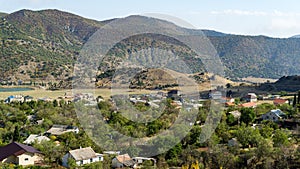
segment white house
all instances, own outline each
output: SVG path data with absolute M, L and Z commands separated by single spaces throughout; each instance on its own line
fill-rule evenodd
M 16 95 L 14 96 L 9 96 L 5 101 L 5 103 L 18 102 L 23 102 L 24 101 L 24 97 L 21 95 Z
M 285 113 L 284 113 L 279 109 L 275 109 L 277 110 L 271 110 L 271 111 L 267 113 L 262 115 L 262 119 L 265 120 L 270 120 L 275 122 L 286 117 Z
M 254 93 L 248 93 L 243 99 L 247 102 L 257 102 L 257 95 Z
M 62 165 L 66 167 L 68 167 L 68 159 L 70 158 L 74 159 L 76 163 L 78 166 L 86 164 L 89 164 L 94 162 L 103 161 L 103 155 L 101 154 L 95 153 L 93 149 L 90 147 L 85 147 L 87 148 L 83 148 L 72 150 L 71 149 L 68 153 L 63 156 L 62 161 Z
M 152 158 L 140 157 L 133 157 L 132 159 L 138 167 L 140 165 L 142 164 L 146 161 L 152 161 L 154 166 L 156 165 L 156 159 Z
M 36 143 L 41 143 L 43 141 L 50 141 L 50 139 L 48 137 L 39 135 L 32 134 L 22 143 L 27 144 L 31 144 L 35 142 L 36 141 L 38 142 Z

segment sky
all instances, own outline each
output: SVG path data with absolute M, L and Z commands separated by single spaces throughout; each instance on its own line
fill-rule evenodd
M 125 17 L 130 15 L 137 14 L 143 15 L 149 13 L 163 14 L 178 18 L 190 24 L 199 29 L 209 29 L 227 33 L 246 35 L 261 35 L 284 38 L 300 34 L 300 0 L 211 0 L 153 0 L 149 1 L 145 0 L 61 0 L 0 0 L 0 12 L 11 13 L 23 9 L 39 10 L 46 9 L 57 9 L 73 13 L 91 19 L 102 20 L 121 17 Z

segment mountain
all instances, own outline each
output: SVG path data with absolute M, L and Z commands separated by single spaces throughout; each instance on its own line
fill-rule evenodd
M 71 77 L 74 61 L 80 50 L 83 45 L 94 32 L 104 24 L 100 22 L 88 19 L 72 14 L 56 10 L 47 10 L 39 11 L 21 10 L 5 16 L 6 17 L 1 18 L 0 25 L 1 29 L 0 31 L 1 47 L 0 79 L 7 81 L 14 81 L 18 79 L 30 81 L 41 80 L 51 81 L 54 80 L 64 80 Z
M 278 79 L 276 82 L 272 83 L 265 83 L 260 85 L 259 88 L 260 89 L 263 91 L 274 91 L 279 92 L 281 91 L 296 92 L 300 90 L 300 76 L 296 75 L 292 75 L 294 76 L 284 76 Z
M 224 37 L 230 35 L 228 34 L 227 34 L 219 32 L 212 30 L 207 30 L 203 29 L 201 30 L 206 36 L 211 37 Z
M 22 10 L 5 15 L 0 19 L 0 40 L 1 45 L 0 64 L 0 81 L 15 81 L 19 80 L 28 81 L 42 81 L 46 83 L 56 81 L 68 81 L 72 80 L 72 72 L 74 63 L 82 47 L 87 41 L 89 37 L 105 24 L 115 20 L 98 21 L 84 18 L 80 16 L 65 12 L 56 10 L 45 10 L 40 11 Z M 270 78 L 278 78 L 288 75 L 300 74 L 300 38 L 272 38 L 264 36 L 247 36 L 227 34 L 210 30 L 193 30 L 179 27 L 170 22 L 158 20 L 153 18 L 138 16 L 130 16 L 151 22 L 155 22 L 159 21 L 168 26 L 176 27 L 194 35 L 206 35 L 214 46 L 225 68 L 226 77 L 235 80 L 248 76 Z M 175 39 L 160 35 L 146 34 L 131 37 L 120 42 L 109 51 L 110 58 L 106 60 L 100 66 L 100 73 L 97 80 L 104 79 L 113 72 L 117 62 L 121 58 L 130 58 L 132 51 L 139 51 L 144 50 L 150 47 L 160 47 L 167 51 L 171 51 L 180 57 L 192 68 L 193 73 L 201 72 L 205 71 L 201 60 L 194 57 L 195 53 L 184 44 Z M 145 54 L 139 59 L 146 61 L 156 57 L 152 54 Z
M 300 38 L 300 35 L 295 35 L 291 37 L 289 38 Z
M 1 12 L 0 13 L 0 18 L 5 16 L 9 14 Z

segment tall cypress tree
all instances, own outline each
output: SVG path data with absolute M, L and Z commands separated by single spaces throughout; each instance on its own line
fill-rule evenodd
M 14 130 L 13 137 L 13 141 L 19 141 L 20 137 L 19 127 L 20 126 L 16 125 Z
M 298 95 L 297 104 L 299 104 L 300 102 L 300 91 L 298 91 Z
M 293 105 L 294 108 L 296 105 L 296 101 L 297 100 L 296 96 L 297 98 L 296 94 L 294 94 Z

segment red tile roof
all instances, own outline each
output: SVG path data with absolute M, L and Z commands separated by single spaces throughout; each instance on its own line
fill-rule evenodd
M 256 105 L 256 103 L 252 102 L 247 102 L 249 103 L 244 103 L 239 105 L 239 107 L 243 107 L 248 108 L 257 106 Z
M 276 105 L 278 105 L 283 104 L 287 102 L 287 100 L 279 98 L 278 99 L 274 99 L 273 103 Z

